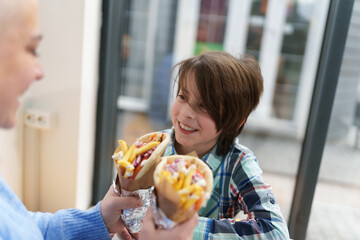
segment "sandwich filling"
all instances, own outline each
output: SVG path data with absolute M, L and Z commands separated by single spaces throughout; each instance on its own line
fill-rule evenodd
M 173 187 L 176 192 L 181 196 L 179 206 L 186 210 L 192 208 L 197 211 L 201 208 L 203 198 L 208 199 L 208 196 L 205 196 L 206 184 L 205 178 L 203 174 L 197 168 L 196 164 L 189 161 L 184 158 L 178 158 L 175 160 L 168 160 L 164 168 L 160 173 L 160 181 L 168 181 Z
M 160 143 L 159 141 L 153 141 L 157 134 L 153 134 L 148 142 L 143 142 L 138 139 L 136 141 L 129 149 L 126 142 L 122 140 L 118 140 L 119 146 L 115 152 L 112 157 L 113 158 L 117 168 L 121 167 L 125 169 L 124 175 L 128 178 L 135 178 L 138 172 L 140 171 L 156 148 Z

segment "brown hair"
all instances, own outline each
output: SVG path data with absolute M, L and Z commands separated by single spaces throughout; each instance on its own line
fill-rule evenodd
M 260 97 L 263 91 L 263 80 L 259 66 L 257 62 L 253 57 L 249 56 L 242 57 L 238 59 L 225 52 L 215 51 L 210 51 L 187 59 L 180 62 L 173 67 L 172 72 L 178 67 L 178 73 L 176 78 L 179 84 L 178 92 L 185 87 L 188 74 L 194 74 L 197 87 L 204 107 L 214 121 L 218 131 L 221 131 L 219 138 L 220 143 L 217 154 L 226 154 L 230 149 L 230 147 L 234 140 L 241 132 L 245 123 L 240 126 L 241 123 L 246 120 L 250 113 L 255 109 L 259 102 Z

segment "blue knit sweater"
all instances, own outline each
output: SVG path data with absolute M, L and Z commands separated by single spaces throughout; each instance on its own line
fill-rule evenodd
M 53 240 L 62 239 L 111 239 L 102 218 L 100 210 L 100 202 L 93 208 L 87 211 L 72 209 L 61 210 L 53 214 L 49 213 L 31 212 L 27 211 L 25 207 L 5 182 L 0 173 L 0 239 L 49 239 Z

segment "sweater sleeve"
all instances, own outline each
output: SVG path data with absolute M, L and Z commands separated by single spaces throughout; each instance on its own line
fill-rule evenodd
M 246 219 L 229 218 L 216 219 L 204 217 L 199 217 L 199 223 L 194 233 L 194 239 L 289 239 L 289 235 L 286 223 L 283 218 L 282 214 L 269 185 L 264 183 L 262 176 L 262 172 L 256 161 L 253 157 L 247 158 L 246 156 L 234 169 L 232 173 L 232 177 L 229 183 L 230 199 L 233 203 L 228 209 L 222 209 L 226 216 L 228 212 L 237 212 L 241 211 L 248 216 Z
M 76 209 L 72 209 L 60 210 L 53 214 L 50 213 L 32 212 L 30 214 L 33 219 L 38 226 L 45 240 L 46 239 L 56 240 L 59 239 L 111 239 L 101 215 L 100 206 L 100 202 L 94 207 L 86 211 Z

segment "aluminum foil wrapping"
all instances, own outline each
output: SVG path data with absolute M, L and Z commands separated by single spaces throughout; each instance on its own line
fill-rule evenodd
M 160 229 L 164 229 L 169 230 L 175 227 L 178 223 L 168 218 L 162 210 L 157 206 L 156 197 L 154 194 L 153 197 L 152 202 L 153 216 L 156 227 Z
M 141 189 L 131 192 L 121 189 L 121 196 L 139 196 L 142 201 L 143 201 L 143 205 L 141 207 L 133 209 L 132 208 L 128 209 L 124 209 L 122 214 L 121 217 L 123 221 L 131 233 L 136 233 L 140 231 L 142 226 L 142 221 L 145 215 L 147 210 L 151 203 L 152 199 L 152 192 L 154 188 L 155 187 L 152 187 L 148 189 Z

